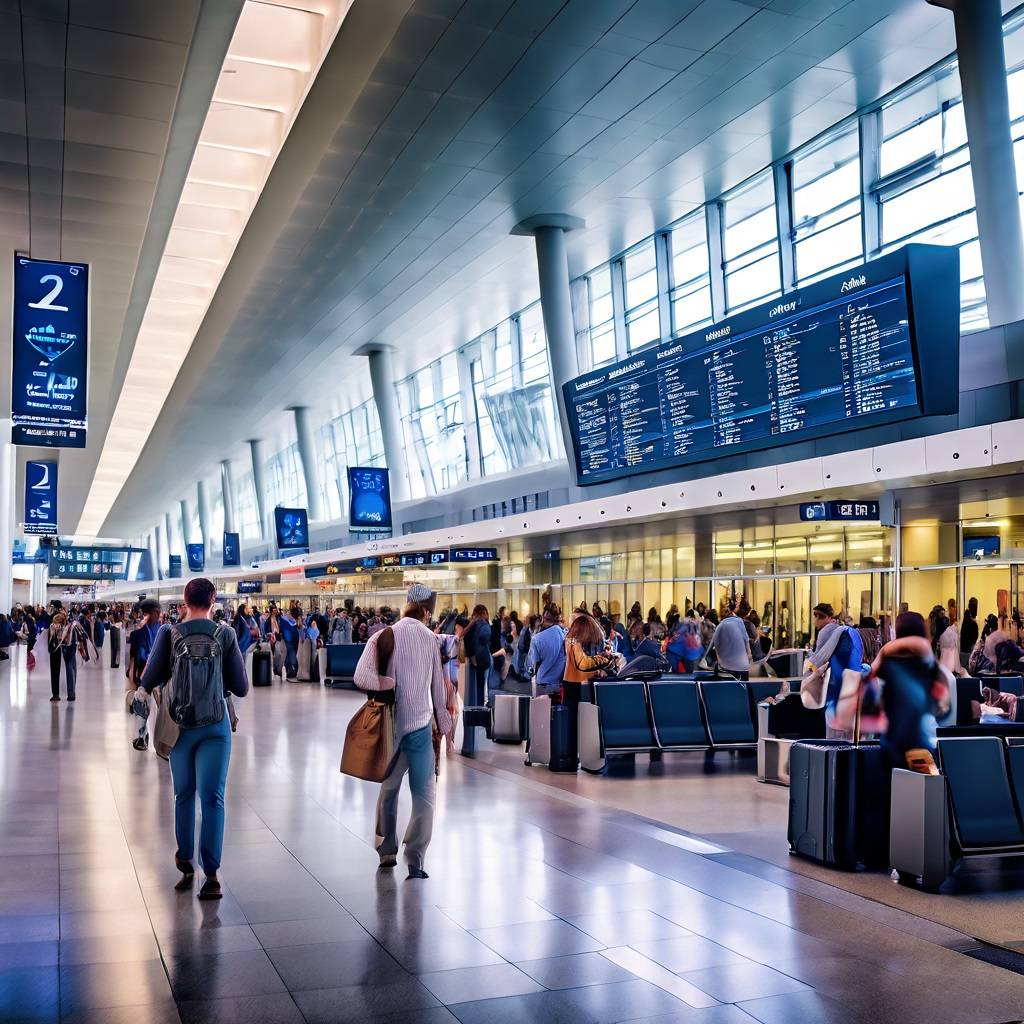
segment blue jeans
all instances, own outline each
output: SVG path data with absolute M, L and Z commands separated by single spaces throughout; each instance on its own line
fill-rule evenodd
M 397 759 L 389 775 L 381 785 L 377 807 L 376 840 L 377 853 L 382 857 L 398 855 L 397 821 L 398 802 L 403 778 L 408 772 L 412 802 L 412 814 L 404 837 L 406 862 L 410 868 L 422 870 L 424 857 L 432 835 L 435 786 L 435 761 L 432 738 L 432 729 L 429 725 L 401 737 Z
M 224 799 L 231 747 L 231 736 L 229 716 L 226 710 L 221 722 L 192 729 L 182 729 L 169 757 L 175 800 L 175 835 L 177 843 L 177 858 L 191 862 L 195 851 L 195 798 L 198 789 L 202 815 L 200 837 L 199 862 L 207 877 L 220 868 L 224 830 Z
M 298 657 L 297 653 L 298 645 L 298 639 L 294 643 L 286 642 L 285 661 L 285 670 L 287 678 L 293 679 L 297 676 L 298 668 Z

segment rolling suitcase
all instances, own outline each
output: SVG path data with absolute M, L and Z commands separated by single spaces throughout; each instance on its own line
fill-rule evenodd
M 550 729 L 550 752 L 548 766 L 551 772 L 576 772 L 578 767 L 576 751 L 572 749 L 571 715 L 567 706 L 560 704 L 556 704 L 551 706 Z
M 852 870 L 859 864 L 884 867 L 888 864 L 890 779 L 889 760 L 877 743 L 852 744 L 844 740 L 797 741 L 791 748 L 789 765 L 790 787 L 788 836 L 790 852 L 829 866 Z
M 515 694 L 499 693 L 492 696 L 492 713 L 491 738 L 494 742 L 516 744 L 521 743 L 526 737 L 528 728 L 529 706 L 529 698 Z
M 529 721 L 527 755 L 524 763 L 529 766 L 536 765 L 546 766 L 550 759 L 550 735 L 552 704 L 550 696 L 534 696 L 529 702 L 528 707 Z
M 270 686 L 272 682 L 272 661 L 270 652 L 259 647 L 252 652 L 252 686 Z
M 474 754 L 476 750 L 476 729 L 483 726 L 489 734 L 491 722 L 491 713 L 489 708 L 484 706 L 463 706 L 463 738 L 461 753 L 467 756 Z
M 578 741 L 580 766 L 587 772 L 598 774 L 604 770 L 606 763 L 605 751 L 601 726 L 600 707 L 595 703 L 581 702 L 578 709 Z

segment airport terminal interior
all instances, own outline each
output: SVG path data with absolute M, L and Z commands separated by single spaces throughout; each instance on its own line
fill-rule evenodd
M 1024 3 L 997 0 L 0 0 L 0 303 L 12 344 L 0 374 L 0 1016 L 1 1024 L 783 1024 L 1008 1024 L 1024 1017 Z

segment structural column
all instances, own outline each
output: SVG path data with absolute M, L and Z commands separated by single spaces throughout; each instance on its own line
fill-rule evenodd
M 315 447 L 312 428 L 310 424 L 308 407 L 292 407 L 295 423 L 298 450 L 306 488 L 308 512 L 309 519 L 315 521 L 324 519 L 323 500 L 315 454 Z
M 264 470 L 265 464 L 262 441 L 258 439 L 250 439 L 248 443 L 250 450 L 251 466 L 259 520 L 260 540 L 267 540 L 267 522 L 268 510 L 266 506 L 266 496 Z
M 368 357 L 373 395 L 380 423 L 386 464 L 389 470 L 389 481 L 392 498 L 398 502 L 409 498 L 407 457 L 402 441 L 401 420 L 396 391 L 390 348 L 381 346 L 362 350 Z
M 159 582 L 161 575 L 160 567 L 159 538 L 159 526 L 149 532 L 147 539 L 147 544 L 151 559 L 152 579 Z
M 584 227 L 584 221 L 574 216 L 555 214 L 543 214 L 525 219 L 513 229 L 512 234 L 533 235 L 535 242 L 542 311 L 549 356 L 551 378 L 559 415 L 563 441 L 566 450 L 571 450 L 569 424 L 561 386 L 579 374 L 570 289 L 570 280 L 565 235 L 567 231 Z
M 236 532 L 235 506 L 234 498 L 235 492 L 232 470 L 230 460 L 222 460 L 220 464 L 224 527 L 225 532 Z
M 188 499 L 183 498 L 179 500 L 182 524 L 183 554 L 187 552 L 187 546 L 192 540 L 192 510 Z
M 14 533 L 14 501 L 15 447 L 10 442 L 12 423 L 11 419 L 2 419 L 0 423 L 0 611 L 8 614 L 13 604 L 13 575 L 12 556 Z
M 154 579 L 158 581 L 169 575 L 168 569 L 169 565 L 169 541 L 164 531 L 164 526 L 158 522 L 155 528 L 155 538 L 156 560 L 154 575 Z
M 209 503 L 209 497 L 204 480 L 198 480 L 196 486 L 196 492 L 199 523 L 201 536 L 207 555 L 212 551 L 213 539 L 210 535 L 210 529 L 212 518 Z M 218 537 L 218 547 L 222 541 Z
M 176 554 L 183 555 L 185 551 L 177 549 L 177 543 L 178 539 L 174 527 L 173 519 L 169 511 L 165 515 L 165 528 L 167 543 L 168 556 Z
M 989 319 L 993 326 L 1024 319 L 1024 235 L 1022 231 L 1009 112 L 1007 79 L 1000 0 L 928 0 L 953 12 L 959 65 Z

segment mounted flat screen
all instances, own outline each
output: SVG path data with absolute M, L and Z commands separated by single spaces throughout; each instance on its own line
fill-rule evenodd
M 392 517 L 388 469 L 373 467 L 348 467 L 348 477 L 350 496 L 349 524 L 352 530 L 387 530 L 392 528 Z
M 300 508 L 289 508 L 278 506 L 274 510 L 277 546 L 280 554 L 294 554 L 307 552 L 309 544 L 308 513 L 306 509 Z
M 687 336 L 676 338 L 563 384 L 578 483 L 588 484 L 869 427 L 917 416 L 958 411 L 959 321 L 959 260 L 956 248 L 912 244 L 862 267 L 807 286 Z

